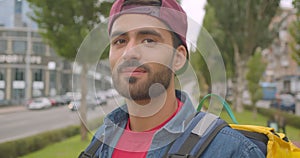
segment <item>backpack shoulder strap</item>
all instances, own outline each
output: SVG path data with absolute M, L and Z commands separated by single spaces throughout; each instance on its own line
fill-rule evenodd
M 224 121 L 222 122 L 216 126 L 215 127 L 211 132 L 207 138 L 206 137 L 206 141 L 203 141 L 202 146 L 201 144 L 200 148 L 197 153 L 196 157 L 200 157 L 200 156 L 205 150 L 213 140 L 219 132 L 222 129 L 227 126 L 229 125 Z
M 103 142 L 102 144 L 102 139 L 99 139 L 94 137 L 94 138 L 91 142 L 89 146 L 83 151 L 82 151 L 78 157 L 79 158 L 94 158 L 98 149 L 102 146 Z
M 199 112 L 193 119 L 190 125 L 186 130 L 173 144 L 170 149 L 168 153 L 168 157 L 171 158 L 197 157 L 198 157 L 204 152 L 206 148 L 218 133 L 223 127 L 227 126 L 227 123 L 218 117 L 218 116 L 208 113 Z

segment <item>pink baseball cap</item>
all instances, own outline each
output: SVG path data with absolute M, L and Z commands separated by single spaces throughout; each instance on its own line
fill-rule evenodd
M 126 0 L 116 0 L 113 5 L 110 11 L 110 16 L 108 24 L 108 31 L 110 35 L 111 29 L 111 28 L 114 22 L 120 15 L 125 14 L 144 14 L 152 16 L 160 20 L 166 24 L 170 29 L 172 31 L 177 34 L 185 47 L 187 48 L 186 38 L 187 28 L 187 16 L 185 12 L 182 8 L 176 1 L 177 0 L 161 0 L 161 5 L 159 6 L 143 5 L 135 5 L 131 4 L 127 5 L 123 5 L 126 3 Z M 187 54 L 187 58 L 189 58 L 188 56 Z

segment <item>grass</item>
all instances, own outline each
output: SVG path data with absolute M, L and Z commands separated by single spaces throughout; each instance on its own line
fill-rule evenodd
M 21 158 L 56 158 L 60 157 L 67 158 L 71 158 L 78 157 L 81 151 L 85 149 L 89 143 L 89 141 L 82 142 L 79 135 L 70 138 L 62 142 L 56 143 L 36 152 L 30 154 L 23 157 Z M 248 124 L 266 126 L 267 121 L 267 117 L 258 114 L 256 120 L 253 119 L 252 112 L 246 110 L 242 113 L 234 113 L 237 120 L 238 120 L 239 124 Z M 300 141 L 300 130 L 290 126 L 286 126 L 288 127 L 286 129 L 288 138 L 293 141 Z M 227 112 L 223 111 L 220 117 L 231 123 L 230 118 L 226 113 Z M 92 136 L 90 133 L 89 138 L 90 140 Z

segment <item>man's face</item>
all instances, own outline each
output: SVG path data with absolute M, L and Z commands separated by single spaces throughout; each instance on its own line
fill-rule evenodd
M 164 92 L 169 86 L 172 76 L 172 67 L 174 51 L 172 44 L 172 35 L 168 30 L 164 23 L 153 17 L 147 15 L 135 14 L 125 14 L 116 19 L 112 27 L 110 41 L 110 53 L 109 58 L 112 70 L 112 76 L 115 88 L 121 95 L 129 99 L 136 100 L 147 100 L 157 96 Z M 152 86 L 158 84 L 161 86 Z

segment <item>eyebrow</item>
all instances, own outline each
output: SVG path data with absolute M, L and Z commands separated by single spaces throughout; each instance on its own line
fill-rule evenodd
M 140 30 L 136 33 L 139 35 L 151 35 L 156 36 L 162 38 L 162 35 L 158 32 L 154 30 L 150 29 L 146 29 L 144 30 Z M 110 37 L 112 39 L 116 37 L 121 36 L 128 34 L 128 32 L 126 31 L 116 31 L 112 33 Z
M 124 31 L 117 31 L 113 32 L 110 36 L 111 40 L 112 39 L 115 37 L 122 36 L 120 35 L 125 35 L 128 33 Z
M 162 35 L 158 32 L 154 30 L 148 29 L 146 30 L 142 30 L 138 31 L 138 34 L 143 35 L 152 35 L 162 38 Z

